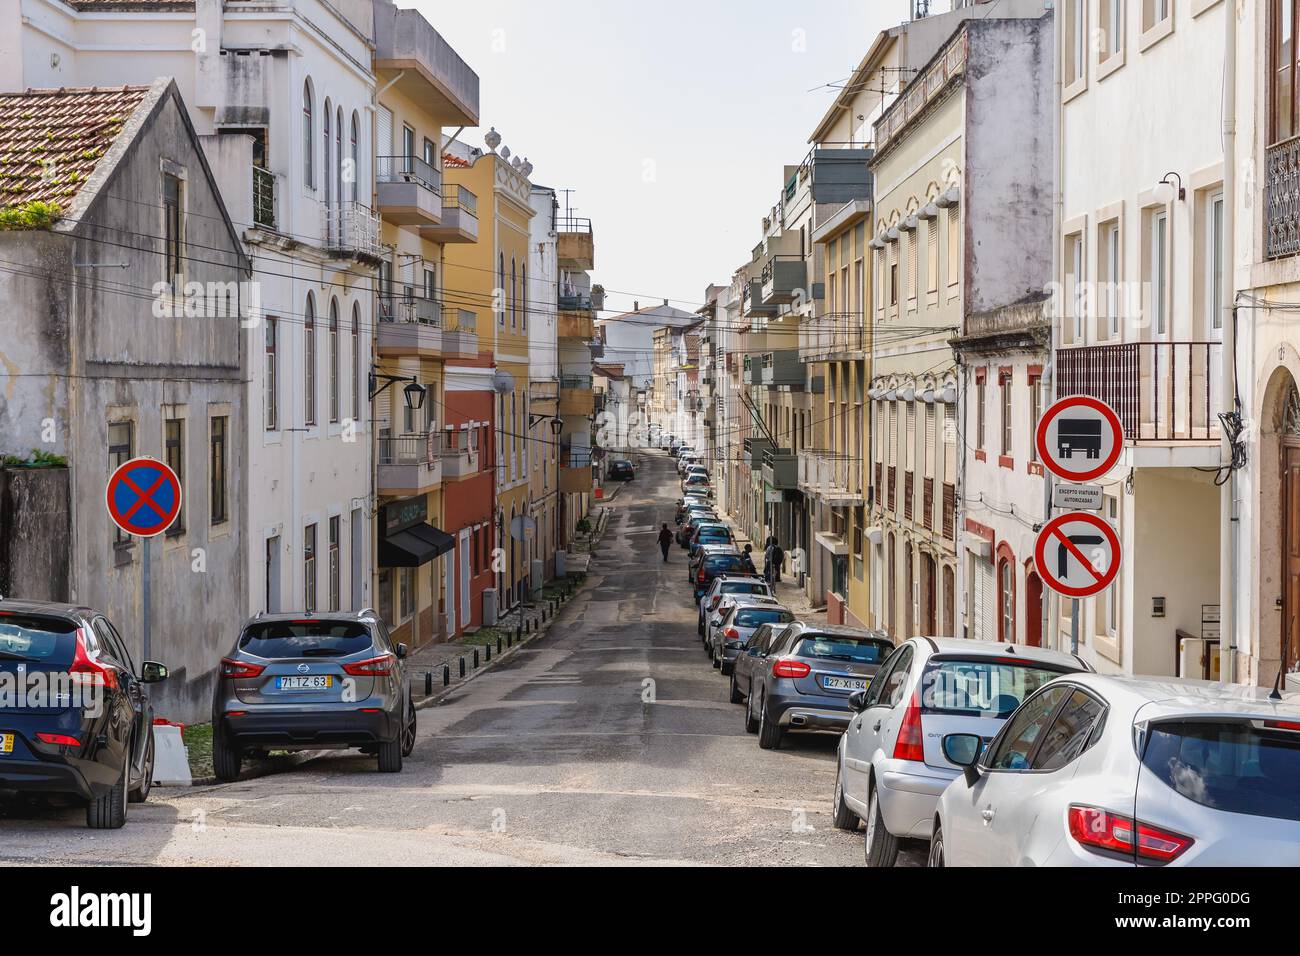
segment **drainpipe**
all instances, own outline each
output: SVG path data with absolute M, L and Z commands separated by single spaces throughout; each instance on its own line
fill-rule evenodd
M 1236 411 L 1235 315 L 1235 277 L 1234 240 L 1237 174 L 1236 169 L 1236 62 L 1237 20 L 1235 4 L 1225 4 L 1223 117 L 1224 197 L 1223 259 L 1225 276 L 1221 309 L 1223 332 L 1220 375 L 1223 410 L 1230 414 Z M 1237 536 L 1239 527 L 1237 473 L 1233 470 L 1221 488 L 1220 517 L 1220 661 L 1221 682 L 1233 683 L 1237 640 L 1236 599 L 1238 591 Z M 1230 465 L 1234 458 L 1232 446 L 1224 429 L 1224 453 Z
M 1052 282 L 1056 284 L 1056 300 L 1050 325 L 1049 353 L 1040 387 L 1044 392 L 1042 405 L 1045 410 L 1054 402 L 1056 393 L 1056 375 L 1055 364 L 1059 342 L 1059 325 L 1064 319 L 1065 290 L 1062 273 L 1063 175 L 1064 156 L 1063 143 L 1063 36 L 1061 13 L 1058 9 L 1053 16 L 1054 51 L 1053 64 L 1053 169 Z M 1050 588 L 1045 588 L 1041 604 L 1041 639 L 1045 647 L 1055 647 L 1059 637 L 1052 629 L 1059 616 L 1053 613 L 1058 597 Z M 1044 491 L 1043 522 L 1050 522 L 1052 513 L 1053 478 L 1051 472 L 1044 469 Z

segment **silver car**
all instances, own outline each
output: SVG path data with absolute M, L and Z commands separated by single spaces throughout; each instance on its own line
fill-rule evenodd
M 1271 698 L 1268 689 L 1171 678 L 1133 678 L 1078 674 L 1055 680 L 1029 697 L 982 754 L 974 736 L 947 734 L 942 746 L 964 770 L 943 793 L 932 821 L 931 865 L 1014 866 L 1299 866 L 1300 853 L 1300 693 Z
M 772 596 L 772 586 L 758 575 L 722 575 L 715 579 L 710 588 L 700 599 L 698 611 L 697 633 L 705 639 L 707 622 L 718 607 L 724 596 L 731 594 L 756 594 L 766 596 Z
M 755 596 L 737 596 L 722 603 L 715 618 L 717 622 L 710 630 L 710 654 L 714 668 L 719 669 L 724 676 L 730 676 L 737 657 L 757 628 L 765 624 L 782 627 L 795 621 L 791 611 L 771 598 Z
M 355 748 L 377 756 L 380 772 L 399 772 L 415 744 L 416 714 L 403 663 L 408 651 L 404 644 L 394 644 L 384 623 L 372 609 L 356 613 L 258 615 L 245 623 L 231 653 L 221 661 L 214 699 L 213 726 L 213 762 L 216 775 L 223 780 L 237 779 L 244 754 L 272 750 L 305 751 Z
M 1072 655 L 1033 647 L 972 640 L 920 637 L 903 642 L 883 663 L 867 691 L 852 696 L 853 716 L 839 744 L 833 807 L 835 827 L 855 831 L 860 819 L 865 822 L 865 855 L 868 866 L 893 867 L 900 838 L 929 839 L 938 797 L 961 771 L 941 750 L 943 735 L 961 733 L 978 735 L 985 742 L 992 738 L 1026 697 L 1057 676 L 1086 670 L 1086 664 Z

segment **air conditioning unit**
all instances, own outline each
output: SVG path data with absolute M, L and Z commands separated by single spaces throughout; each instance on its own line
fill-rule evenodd
M 491 627 L 496 625 L 498 618 L 498 607 L 497 600 L 498 596 L 495 589 L 489 588 L 482 593 L 482 622 L 484 627 Z

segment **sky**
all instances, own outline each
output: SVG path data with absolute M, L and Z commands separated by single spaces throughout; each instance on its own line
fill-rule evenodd
M 761 238 L 761 219 L 779 197 L 785 164 L 799 164 L 809 151 L 808 137 L 836 96 L 828 85 L 847 80 L 880 30 L 907 19 L 909 0 L 660 0 L 654 3 L 619 0 L 398 0 L 399 7 L 416 6 L 480 77 L 481 128 L 464 130 L 461 140 L 484 149 L 483 134 L 494 126 L 510 150 L 534 163 L 533 183 L 571 191 L 572 215 L 592 218 L 596 248 L 594 281 L 606 286 L 606 309 L 622 311 L 670 300 L 679 308 L 698 309 L 709 283 L 725 284 Z

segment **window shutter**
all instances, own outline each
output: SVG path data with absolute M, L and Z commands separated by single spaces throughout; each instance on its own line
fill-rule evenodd
M 393 155 L 392 139 L 393 135 L 393 113 L 387 108 L 380 105 L 377 112 L 377 133 L 376 150 L 378 155 L 385 156 Z
M 924 477 L 933 479 L 936 460 L 936 421 L 934 404 L 926 404 L 925 409 L 925 448 Z
M 949 484 L 955 484 L 957 450 L 956 441 L 956 406 L 952 404 L 944 404 L 944 450 L 945 458 L 944 462 L 943 481 Z
M 906 447 L 905 454 L 906 470 L 911 471 L 915 470 L 916 432 L 915 414 L 916 408 L 915 402 L 908 402 L 907 406 L 906 419 Z

